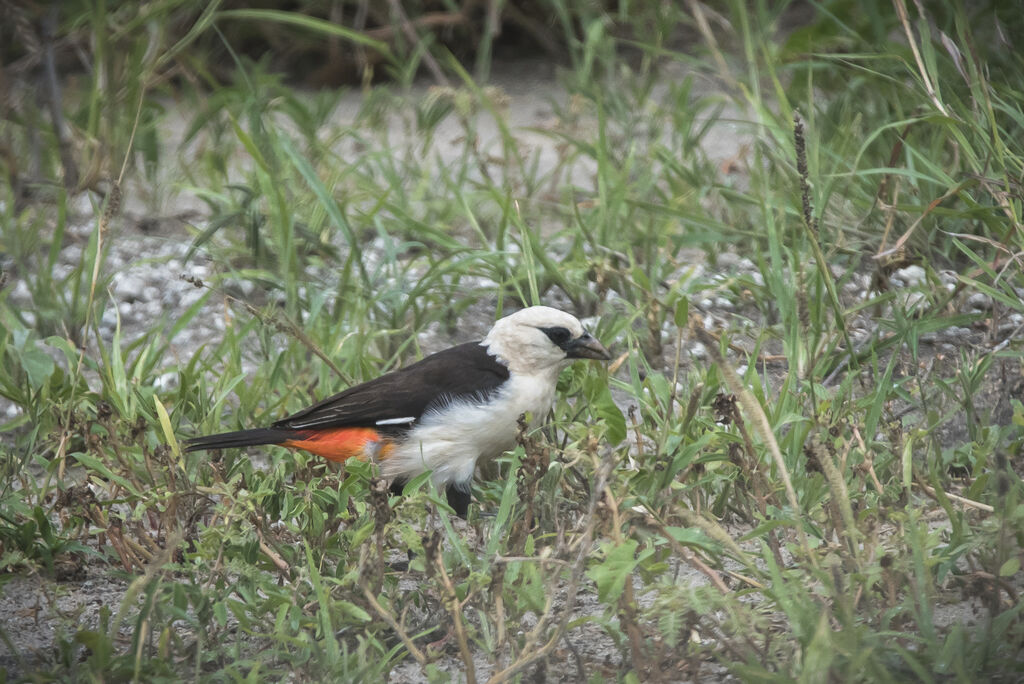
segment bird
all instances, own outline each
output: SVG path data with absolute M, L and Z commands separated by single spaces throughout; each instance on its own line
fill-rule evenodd
M 530 306 L 498 319 L 483 340 L 464 343 L 432 354 L 415 363 L 344 390 L 265 427 L 197 437 L 186 441 L 186 451 L 273 445 L 301 449 L 338 463 L 354 458 L 379 464 L 381 477 L 390 480 L 391 492 L 398 494 L 409 480 L 427 471 L 440 491 L 444 491 L 449 505 L 458 516 L 466 519 L 471 498 L 470 488 L 478 460 L 498 456 L 515 446 L 519 417 L 527 413 L 533 426 L 546 418 L 554 403 L 559 373 L 577 359 L 610 361 L 610 353 L 572 314 L 547 306 Z

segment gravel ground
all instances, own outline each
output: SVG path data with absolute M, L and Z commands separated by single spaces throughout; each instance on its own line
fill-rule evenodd
M 204 293 L 181 278 L 182 273 L 202 279 L 210 276 L 213 267 L 200 255 L 187 264 L 183 261 L 191 239 L 185 226 L 203 224 L 204 205 L 186 193 L 168 193 L 158 201 L 128 190 L 123 216 L 110 235 L 109 270 L 115 274 L 107 294 L 113 302 L 99 323 L 100 336 L 109 341 L 119 326 L 126 341 L 148 334 L 155 321 L 176 317 Z M 89 564 L 82 575 L 59 581 L 33 575 L 1 575 L 3 600 L 0 604 L 0 622 L 11 643 L 0 643 L 0 666 L 13 675 L 20 670 L 19 661 L 51 661 L 57 634 L 97 626 L 102 606 L 116 614 L 127 586 L 104 566 Z M 508 65 L 495 76 L 494 84 L 506 94 L 507 120 L 522 143 L 534 149 L 543 168 L 549 168 L 560 159 L 553 139 L 530 130 L 551 125 L 552 104 L 568 97 L 545 64 L 527 63 Z M 574 631 L 553 660 L 561 665 L 548 676 L 578 677 L 575 663 L 607 664 L 613 673 L 620 651 L 603 630 L 592 623 Z M 964 346 L 992 347 L 1021 334 L 1024 318 L 1015 313 L 993 334 L 971 329 L 952 328 L 925 335 L 921 340 L 931 347 L 929 359 L 953 354 Z M 204 344 L 219 339 L 225 328 L 224 302 L 214 295 L 172 346 L 171 353 L 184 360 Z M 54 275 L 58 277 L 79 265 L 84 245 L 95 224 L 94 206 L 83 196 L 72 209 L 72 222 Z M 738 276 L 761 278 L 751 260 L 727 253 L 719 256 L 712 270 L 696 252 L 687 276 L 714 282 Z M 757 318 L 728 296 L 710 296 L 694 302 L 711 326 L 721 324 L 757 326 Z M 750 139 L 737 124 L 723 123 L 713 128 L 706 141 L 708 155 L 720 162 L 742 156 Z M 459 327 L 466 340 L 482 336 L 493 320 L 493 303 L 484 301 L 464 312 Z M 911 265 L 890 275 L 890 286 L 900 291 L 904 303 L 912 303 L 922 296 L 914 289 L 924 283 L 924 269 Z M 435 137 L 434 147 L 442 160 L 454 159 L 462 131 L 454 121 L 445 121 Z M 10 299 L 15 305 L 32 306 L 28 288 L 14 264 L 2 265 L 12 275 Z M 438 325 L 423 331 L 420 342 L 425 353 L 457 342 Z M 870 276 L 857 274 L 848 279 L 841 295 L 851 302 L 869 296 Z M 356 119 L 362 96 L 355 91 L 344 98 L 335 115 L 342 124 Z M 565 171 L 563 182 L 590 187 L 594 169 L 581 162 Z M 990 311 L 993 303 L 983 294 L 962 295 L 954 304 L 963 311 Z M 419 666 L 409 661 L 393 669 L 392 682 L 425 682 Z M 965 601 L 941 606 L 943 621 L 967 620 L 975 607 Z M 499 145 L 499 131 L 489 117 L 481 117 L 479 129 L 483 148 Z M 866 315 L 850 329 L 855 343 L 871 336 L 874 323 Z M 167 137 L 169 147 L 180 141 L 186 118 L 172 115 Z M 595 596 L 584 596 L 576 610 L 580 616 L 602 610 Z M 700 364 L 706 354 L 698 342 L 688 342 L 686 358 Z M 461 669 L 461 661 L 453 655 L 438 662 L 438 667 L 453 674 Z M 396 145 L 420 143 L 404 136 L 403 129 L 396 124 L 392 139 Z M 704 577 L 691 569 L 680 574 L 680 582 L 703 583 Z M 16 417 L 18 408 L 0 399 L 0 414 Z M 710 667 L 701 675 L 728 682 L 729 676 Z M 1003 401 L 1006 388 L 990 387 L 991 401 Z M 482 655 L 478 658 L 478 675 L 486 675 L 488 666 Z M 953 288 L 956 274 L 942 274 L 944 286 Z M 425 89 L 415 89 L 411 97 L 424 97 Z M 666 330 L 666 339 L 674 339 L 674 330 Z M 675 351 L 668 348 L 664 356 L 671 359 Z M 173 374 L 160 381 L 175 382 Z

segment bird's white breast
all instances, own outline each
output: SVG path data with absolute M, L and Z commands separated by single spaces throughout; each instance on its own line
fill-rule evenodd
M 472 479 L 478 458 L 492 458 L 515 446 L 518 416 L 528 412 L 534 424 L 544 418 L 552 407 L 559 368 L 548 372 L 530 375 L 513 373 L 498 391 L 485 400 L 475 401 L 459 400 L 431 411 L 423 416 L 420 422 L 381 464 L 382 475 L 389 478 L 401 477 L 407 479 L 426 471 L 433 471 L 433 479 L 439 488 L 452 483 L 468 484 Z

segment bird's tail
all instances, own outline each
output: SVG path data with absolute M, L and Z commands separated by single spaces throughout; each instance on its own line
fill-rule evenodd
M 215 449 L 236 448 L 250 446 L 278 444 L 282 444 L 295 437 L 295 430 L 275 428 L 257 428 L 199 437 L 186 440 L 186 452 Z
M 189 452 L 202 450 L 234 448 L 263 445 L 277 445 L 295 449 L 302 449 L 336 462 L 343 462 L 353 457 L 363 460 L 369 458 L 385 459 L 389 457 L 393 446 L 392 442 L 373 428 L 361 427 L 348 427 L 299 430 L 279 427 L 269 427 L 244 430 L 194 438 L 185 441 L 185 450 Z

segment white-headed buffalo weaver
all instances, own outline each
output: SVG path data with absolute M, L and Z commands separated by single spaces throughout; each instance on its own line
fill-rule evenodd
M 573 315 L 548 307 L 535 305 L 498 320 L 483 341 L 465 343 L 431 355 L 404 368 L 350 388 L 266 427 L 195 438 L 187 441 L 187 451 L 273 444 L 302 449 L 339 463 L 351 458 L 376 461 L 396 493 L 411 478 L 430 470 L 435 484 L 446 491 L 449 503 L 459 516 L 465 517 L 470 500 L 470 486 L 478 459 L 496 456 L 514 446 L 519 416 L 527 412 L 535 420 L 543 420 L 552 406 L 559 373 L 575 359 L 609 360 L 609 353 Z

